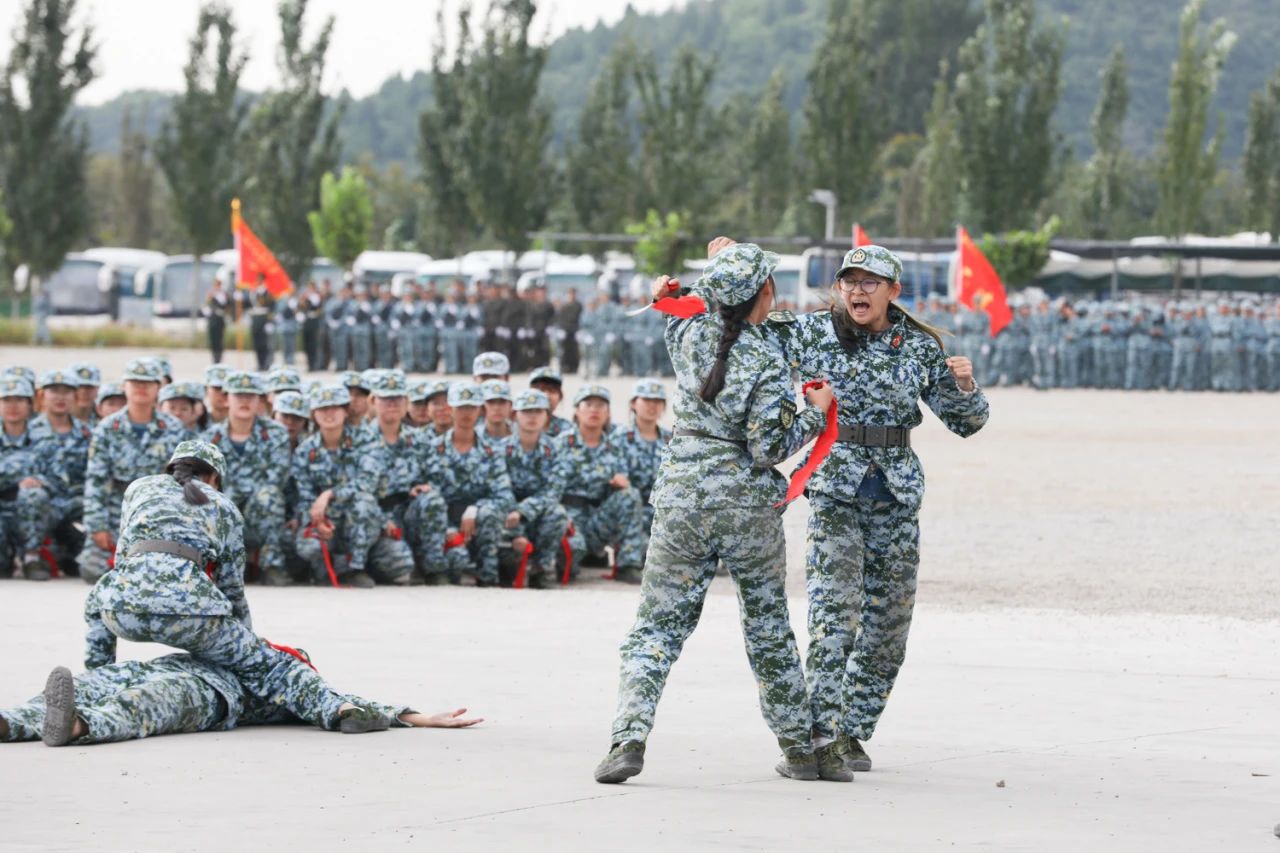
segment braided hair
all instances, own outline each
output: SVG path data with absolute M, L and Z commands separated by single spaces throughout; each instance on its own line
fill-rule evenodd
M 198 479 L 211 475 L 216 475 L 215 469 L 202 460 L 192 457 L 187 457 L 173 461 L 168 465 L 166 470 L 183 489 L 184 500 L 190 505 L 203 505 L 208 503 L 209 497 L 198 487 Z
M 713 403 L 724 386 L 726 381 L 728 356 L 746 324 L 746 319 L 753 311 L 765 289 L 763 285 L 753 296 L 744 302 L 731 306 L 720 304 L 718 310 L 723 327 L 714 362 L 698 394 L 704 402 Z M 772 281 L 771 277 L 766 280 L 766 284 Z

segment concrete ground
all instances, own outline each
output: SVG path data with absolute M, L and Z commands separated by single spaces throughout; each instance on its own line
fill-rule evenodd
M 1280 397 L 994 390 L 989 428 L 966 442 L 948 435 L 929 414 L 916 442 L 931 481 L 923 515 L 920 601 L 907 664 L 870 750 L 877 768 L 851 785 L 790 782 L 772 773 L 777 748 L 760 719 L 728 581 L 716 580 L 701 623 L 669 683 L 642 775 L 622 786 L 597 786 L 590 771 L 607 746 L 616 680 L 616 646 L 635 613 L 636 591 L 594 579 L 556 592 L 423 588 L 407 590 L 251 589 L 256 628 L 274 640 L 304 646 L 335 686 L 432 712 L 465 705 L 488 721 L 472 731 L 398 731 L 356 739 L 303 728 L 250 729 L 54 751 L 34 743 L 0 747 L 0 850 L 377 849 L 395 848 L 616 850 L 773 849 L 1277 850 L 1280 815 L 1280 607 L 1275 510 L 1280 498 Z M 0 582 L 0 707 L 39 691 L 51 666 L 79 662 L 83 584 Z M 806 506 L 788 510 L 793 625 L 803 631 L 802 549 Z M 46 367 L 82 357 L 75 353 L 7 349 L 0 362 Z M 195 377 L 206 358 L 183 352 L 176 372 Z M 94 352 L 110 376 L 129 354 Z M 124 644 L 123 657 L 150 657 L 160 649 Z M 621 396 L 630 382 L 610 380 Z

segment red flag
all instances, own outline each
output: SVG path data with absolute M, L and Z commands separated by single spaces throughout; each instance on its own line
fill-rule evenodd
M 960 302 L 968 307 L 983 311 L 990 317 L 990 335 L 994 337 L 1011 322 L 1012 312 L 1008 305 L 1005 289 L 997 273 L 963 227 L 957 226 L 956 293 Z
M 269 294 L 276 299 L 293 292 L 293 285 L 288 276 L 270 250 L 254 233 L 240 215 L 240 204 L 238 198 L 232 201 L 232 229 L 239 262 L 239 276 L 238 287 L 245 288 L 255 287 L 261 273 Z
M 853 225 L 853 244 L 854 248 L 865 246 L 872 245 L 872 241 L 866 232 L 858 222 Z

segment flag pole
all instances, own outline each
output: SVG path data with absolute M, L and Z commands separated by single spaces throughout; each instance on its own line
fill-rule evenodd
M 238 197 L 231 200 L 231 226 L 233 237 L 233 242 L 236 253 L 236 272 L 231 295 L 234 306 L 234 320 L 236 331 L 236 350 L 238 354 L 243 351 L 243 329 L 241 325 L 241 302 L 240 295 L 242 263 L 241 244 L 241 230 L 243 221 L 241 215 L 241 203 Z

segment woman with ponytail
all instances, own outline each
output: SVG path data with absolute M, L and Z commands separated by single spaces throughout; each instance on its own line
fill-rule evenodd
M 355 707 L 334 691 L 312 670 L 254 635 L 244 589 L 245 552 L 242 515 L 220 489 L 227 465 L 221 452 L 208 442 L 188 440 L 178 444 L 163 474 L 137 479 L 125 492 L 114 565 L 92 590 L 86 604 L 87 638 L 86 666 L 91 669 L 115 662 L 117 637 L 136 642 L 157 642 L 187 651 L 201 661 L 230 670 L 256 698 L 282 706 L 301 719 L 323 727 L 354 732 L 385 730 L 391 723 L 382 714 Z M 54 742 L 82 736 L 67 709 L 75 703 L 68 672 L 60 669 L 49 708 Z
M 646 741 L 668 673 L 699 618 L 706 592 L 721 563 L 736 582 L 748 657 L 759 686 L 762 712 L 785 754 L 777 772 L 795 779 L 817 779 L 817 766 L 810 741 L 812 725 L 800 661 L 788 618 L 785 588 L 786 558 L 780 505 L 787 483 L 774 467 L 820 433 L 832 398 L 829 386 L 808 391 L 809 407 L 798 413 L 788 365 L 760 329 L 774 302 L 773 271 L 779 258 L 755 246 L 720 238 L 710 243 L 708 267 L 691 289 L 709 309 L 688 319 L 668 318 L 665 339 L 677 376 L 674 404 L 675 431 L 663 454 L 652 496 L 655 512 L 636 622 L 622 645 L 618 704 L 609 753 L 594 772 L 598 783 L 619 783 L 642 771 Z M 654 282 L 654 299 L 680 293 L 679 282 L 664 276 Z
M 784 335 L 789 363 L 797 366 L 803 380 L 831 376 L 837 404 L 839 434 L 830 452 L 806 484 L 810 507 L 806 553 L 810 643 L 806 665 L 816 737 L 820 754 L 850 771 L 869 771 L 871 762 L 860 742 L 871 737 L 903 660 L 914 602 L 919 554 L 918 512 L 923 494 L 923 473 L 910 441 L 910 431 L 923 421 L 918 403 L 923 400 L 952 432 L 967 438 L 987 422 L 989 407 L 967 358 L 945 356 L 940 333 L 913 317 L 893 301 L 901 294 L 901 261 L 886 248 L 865 245 L 847 253 L 832 285 L 833 307 L 773 327 Z

